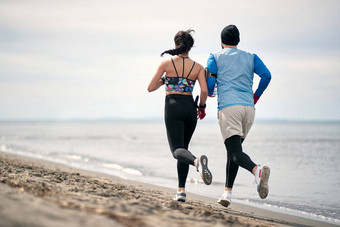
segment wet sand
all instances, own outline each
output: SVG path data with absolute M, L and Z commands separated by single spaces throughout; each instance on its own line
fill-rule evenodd
M 330 224 L 261 209 L 235 203 L 227 208 L 220 206 L 214 199 L 187 193 L 187 202 L 183 203 L 172 200 L 175 190 L 158 186 L 126 180 L 116 177 L 98 173 L 81 170 L 45 161 L 4 153 L 0 153 L 0 226 L 29 226 L 67 226 L 71 227 L 82 226 L 94 226 L 99 227 L 104 226 L 125 226 L 130 227 L 135 226 L 148 227 L 171 226 L 192 227 L 225 226 L 336 226 Z

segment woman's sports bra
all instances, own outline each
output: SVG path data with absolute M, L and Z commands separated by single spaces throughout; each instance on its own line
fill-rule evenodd
M 190 71 L 186 77 L 184 79 L 184 64 L 185 58 L 182 57 L 183 61 L 183 70 L 182 77 L 179 77 L 177 70 L 174 63 L 173 59 L 171 58 L 172 63 L 176 72 L 177 77 L 165 77 L 164 84 L 166 85 L 165 88 L 168 93 L 168 91 L 185 92 L 193 92 L 194 87 L 196 80 L 194 80 L 188 79 L 189 76 L 193 69 L 195 65 L 195 62 L 193 62 L 193 65 Z

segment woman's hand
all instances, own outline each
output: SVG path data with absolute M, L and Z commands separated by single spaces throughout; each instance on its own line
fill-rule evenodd
M 194 102 L 197 109 L 197 119 L 198 119 L 202 120 L 206 115 L 205 111 L 206 105 L 207 104 L 202 105 L 201 103 L 198 105 L 199 96 L 197 95 L 195 100 Z
M 202 109 L 198 108 L 197 111 L 197 118 L 201 120 L 206 116 L 205 109 L 205 108 Z

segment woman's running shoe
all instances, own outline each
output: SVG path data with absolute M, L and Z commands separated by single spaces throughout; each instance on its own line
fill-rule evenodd
M 174 200 L 182 202 L 185 202 L 186 200 L 186 193 L 183 191 L 178 192 L 177 190 L 176 196 L 175 194 Z
M 197 171 L 200 173 L 202 179 L 205 184 L 210 185 L 212 182 L 212 175 L 209 169 L 208 168 L 208 160 L 207 156 L 203 155 L 201 155 L 198 159 L 196 166 Z

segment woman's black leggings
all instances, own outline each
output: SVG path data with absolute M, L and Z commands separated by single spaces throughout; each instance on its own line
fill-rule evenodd
M 197 110 L 192 96 L 176 94 L 166 95 L 165 104 L 165 121 L 167 132 L 167 136 L 170 148 L 174 158 L 177 159 L 178 185 L 178 187 L 185 187 L 186 180 L 188 173 L 189 169 L 189 165 L 194 165 L 194 161 L 196 158 L 188 149 L 189 143 L 196 127 L 197 121 Z
M 226 176 L 226 180 L 225 187 L 232 188 L 238 171 L 239 166 L 240 166 L 246 169 L 252 173 L 253 168 L 257 165 L 250 159 L 250 158 L 247 154 L 242 151 L 242 144 L 244 139 L 242 139 L 239 135 L 235 135 L 230 137 L 225 140 L 225 146 L 227 150 L 227 155 Z

